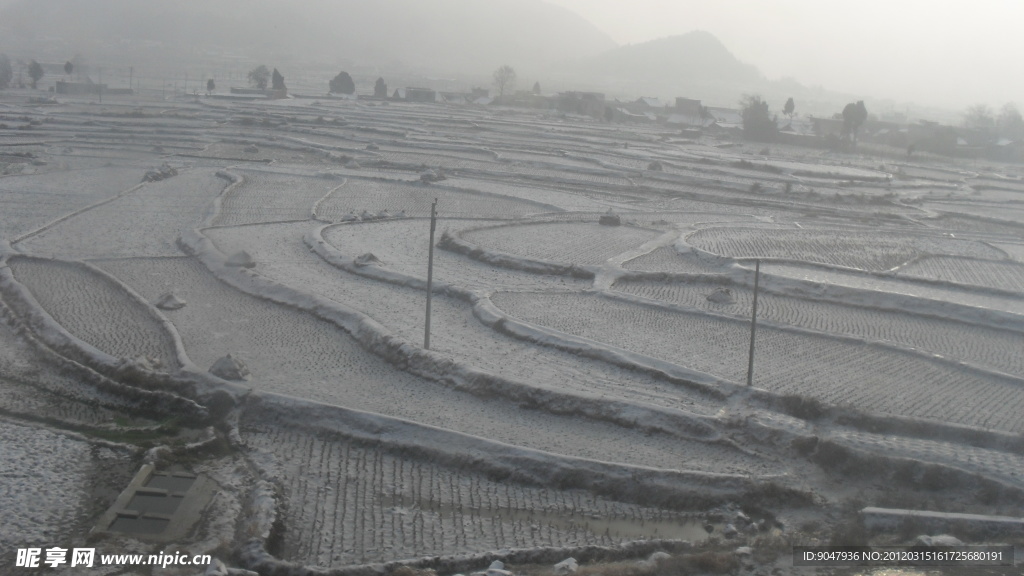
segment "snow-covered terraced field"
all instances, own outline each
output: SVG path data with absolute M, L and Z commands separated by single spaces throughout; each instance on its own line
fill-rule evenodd
M 235 225 L 290 220 L 304 220 L 310 218 L 315 204 L 334 190 L 344 185 L 344 181 L 329 180 L 321 178 L 249 170 L 237 172 L 245 179 L 241 185 L 233 188 L 224 198 L 219 216 L 215 221 L 215 225 Z
M 963 181 L 972 174 L 960 171 L 942 170 L 929 167 L 906 165 L 897 165 L 890 168 L 895 170 L 896 174 L 912 178 L 919 178 L 956 183 Z
M 976 208 L 969 211 L 976 212 L 982 212 L 983 216 L 957 215 L 965 211 L 952 207 L 948 213 L 943 213 L 940 217 L 923 221 L 929 225 L 950 232 L 964 232 L 979 233 L 987 235 L 997 234 L 1017 239 L 1024 238 L 1024 226 L 1006 221 L 992 221 L 993 217 L 1004 220 L 1006 213 L 997 209 L 995 214 L 989 210 Z M 936 207 L 937 211 L 942 209 Z
M 1017 195 L 1008 197 L 1019 202 L 1024 202 L 1024 180 L 1019 179 L 1012 179 L 994 178 L 982 176 L 981 177 L 969 179 L 968 183 L 973 189 L 990 190 L 1004 190 L 1013 193 Z
M 0 178 L 0 196 L 4 206 L 0 213 L 0 237 L 9 241 L 31 232 L 57 219 L 114 196 L 133 187 L 141 181 L 144 170 L 138 167 L 126 168 L 108 167 L 58 171 L 43 174 L 24 176 L 8 176 Z
M 429 217 L 434 198 L 438 200 L 437 214 L 441 217 L 452 218 L 514 218 L 537 213 L 557 211 L 555 207 L 526 200 L 476 193 L 472 191 L 448 188 L 443 181 L 438 187 L 404 181 L 377 179 L 349 178 L 345 186 L 335 191 L 318 206 L 317 217 L 329 221 L 340 221 L 349 214 L 360 215 L 365 211 L 375 215 L 386 209 L 392 216 L 402 212 L 408 217 Z
M 988 202 L 982 201 L 976 201 L 973 197 L 970 201 L 934 201 L 924 202 L 921 206 L 925 209 L 944 214 L 973 216 L 998 222 L 1003 222 L 1005 226 L 1014 222 L 1020 223 L 1024 215 L 1024 204 L 993 201 Z M 1017 229 L 1018 233 L 1024 233 L 1024 226 Z M 984 226 L 979 231 L 985 232 Z
M 4 511 L 4 521 L 0 529 L 0 561 L 6 566 L 15 566 L 16 552 L 19 548 L 33 547 L 46 548 L 57 546 L 65 547 L 72 542 L 84 542 L 83 535 L 89 530 L 97 497 L 111 489 L 108 483 L 124 481 L 123 472 L 133 465 L 127 451 L 96 444 L 72 433 L 50 430 L 41 426 L 0 418 L 0 444 L 4 449 L 4 456 L 0 463 L 0 506 Z
M 93 447 L 87 442 L 48 430 L 0 419 L 0 443 L 4 448 L 4 456 L 0 461 L 0 482 L 4 489 L 0 491 L 0 506 L 4 511 L 4 521 L 0 531 L 0 557 L 7 566 L 13 566 L 13 552 L 18 548 L 35 546 L 50 547 L 72 536 L 87 497 L 84 484 L 93 465 L 92 458 Z
M 305 150 L 293 149 L 268 145 L 262 142 L 258 144 L 238 144 L 219 142 L 210 145 L 201 151 L 197 151 L 193 154 L 206 159 L 265 163 L 274 162 L 282 164 L 323 165 L 328 164 L 328 160 L 324 154 Z
M 0 377 L 0 403 L 4 413 L 19 416 L 76 426 L 90 426 L 95 427 L 107 424 L 121 417 L 121 413 L 68 398 L 63 394 L 44 389 L 32 384 Z M 73 390 L 76 386 L 67 386 L 66 389 Z
M 20 174 L 0 177 L 0 249 L 10 278 L 0 301 L 0 456 L 0 565 L 13 561 L 13 547 L 80 542 L 143 458 L 140 445 L 174 428 L 172 466 L 225 471 L 215 503 L 189 539 L 245 564 L 252 535 L 282 560 L 316 568 L 539 548 L 566 548 L 660 538 L 701 539 L 705 529 L 681 518 L 730 499 L 720 510 L 780 512 L 784 538 L 799 538 L 803 517 L 838 518 L 846 501 L 913 498 L 991 513 L 1002 489 L 928 485 L 943 474 L 991 479 L 1016 496 L 1023 491 L 1020 436 L 1024 431 L 1024 260 L 1021 186 L 1012 168 L 915 156 L 907 166 L 865 144 L 856 155 L 778 144 L 744 143 L 722 134 L 680 135 L 678 127 L 589 121 L 545 110 L 297 98 L 270 101 L 131 96 L 96 105 L 69 97 L 42 107 L 16 89 L 0 93 L 0 116 L 14 128 L 0 128 L 0 169 Z M 171 374 L 152 384 L 186 383 L 173 392 L 207 407 L 210 421 L 161 416 L 168 393 L 131 389 L 143 377 L 108 359 L 149 357 Z M 838 471 L 817 448 L 831 443 L 863 461 L 928 472 L 899 486 Z M 435 247 L 430 350 L 423 350 L 430 207 L 438 198 L 436 242 L 447 231 L 458 251 Z M 763 258 L 753 389 L 745 389 L 754 258 Z M 231 386 L 200 374 L 230 352 L 252 373 Z M 167 161 L 180 173 L 163 181 L 142 183 L 144 173 Z M 322 86 L 295 75 L 288 82 L 297 93 L 320 93 Z M 523 270 L 558 271 L 539 262 L 576 265 L 581 278 Z M 255 261 L 247 270 L 220 262 L 244 249 Z M 185 307 L 158 311 L 150 305 L 169 292 Z M 1002 514 L 1024 516 L 1018 500 L 998 503 Z M 446 179 L 426 184 L 420 174 L 440 167 Z M 138 444 L 121 452 L 91 436 Z M 621 217 L 621 227 L 597 224 L 609 212 Z M 372 253 L 380 262 L 358 267 L 352 259 Z M 732 298 L 707 298 L 727 286 Z M 86 345 L 69 346 L 61 329 Z M 213 433 L 212 444 L 185 444 Z M 145 458 L 163 460 L 163 447 Z
M 7 261 L 16 280 L 28 289 L 46 312 L 58 323 L 77 338 L 116 358 L 132 360 L 142 357 L 156 359 L 161 366 L 172 369 L 178 366 L 173 339 L 153 313 L 109 279 L 78 264 L 30 258 L 16 257 Z
M 442 555 L 482 553 L 500 548 L 568 547 L 613 544 L 644 538 L 696 538 L 702 529 L 693 521 L 673 513 L 609 500 L 585 491 L 530 487 L 510 482 L 498 482 L 470 469 L 451 469 L 428 462 L 401 457 L 340 438 L 314 437 L 304 432 L 250 423 L 242 433 L 250 447 L 274 456 L 284 488 L 288 524 L 297 528 L 285 534 L 283 558 L 310 565 L 331 567 Z
M 147 183 L 137 190 L 113 201 L 76 215 L 20 243 L 19 248 L 34 255 L 69 258 L 75 259 L 147 256 L 176 256 L 182 254 L 175 243 L 182 232 L 201 224 L 217 198 L 229 182 L 216 176 L 215 171 L 207 169 L 192 169 L 163 181 Z
M 986 294 L 964 287 L 945 286 L 934 284 L 913 283 L 894 278 L 882 277 L 865 274 L 800 265 L 766 263 L 761 266 L 762 275 L 766 273 L 779 276 L 819 283 L 825 285 L 835 285 L 857 289 L 899 294 L 942 302 L 949 302 L 974 307 L 1010 312 L 1017 315 L 1024 314 L 1024 298 Z
M 768 464 L 727 448 L 669 438 L 646 438 L 641 430 L 630 430 L 612 424 L 520 408 L 478 397 L 409 374 L 365 350 L 341 329 L 314 316 L 240 293 L 219 282 L 192 259 L 114 260 L 103 265 L 146 296 L 171 290 L 190 304 L 167 315 L 180 332 L 191 359 L 204 368 L 229 352 L 244 360 L 252 374 L 250 385 L 266 391 L 383 414 L 558 454 L 650 466 L 671 462 L 711 467 L 714 471 L 758 471 Z
M 427 275 L 426 265 L 429 247 L 429 219 L 404 219 L 358 224 L 336 225 L 325 230 L 324 239 L 342 254 L 351 258 L 371 252 L 381 260 L 383 268 L 425 280 Z M 481 262 L 449 251 L 434 249 L 434 282 L 457 285 L 463 288 L 493 290 L 517 286 L 523 289 L 552 288 L 584 288 L 584 282 L 572 278 L 524 274 Z M 443 231 L 467 226 L 464 221 L 438 219 L 435 241 Z M 225 238 L 229 232 L 221 230 L 210 230 L 210 237 Z M 237 239 L 225 245 L 229 248 L 246 246 L 245 240 Z
M 1024 475 L 1024 463 L 1018 453 L 981 448 L 938 440 L 869 434 L 853 430 L 840 430 L 829 438 L 841 445 L 873 453 L 896 455 L 903 458 L 943 464 L 1000 481 L 1010 485 L 1018 485 Z
M 627 261 L 622 266 L 628 270 L 647 272 L 686 273 L 693 274 L 712 273 L 721 271 L 720 267 L 709 261 L 702 261 L 693 253 L 682 255 L 671 246 L 665 246 L 633 259 Z
M 992 245 L 1006 253 L 1011 259 L 1019 263 L 1024 263 L 1024 243 L 1010 244 L 1012 243 L 992 243 Z
M 758 333 L 754 385 L 777 394 L 811 397 L 830 405 L 847 405 L 864 411 L 945 421 L 1012 432 L 1024 430 L 1019 414 L 1024 407 L 1024 385 L 1019 381 L 964 371 L 956 365 L 865 344 L 794 333 L 763 327 Z M 749 324 L 741 321 L 728 321 L 696 313 L 671 312 L 653 307 L 614 300 L 596 295 L 517 293 L 498 293 L 493 298 L 495 304 L 516 318 L 663 360 L 737 382 L 745 381 Z
M 665 199 L 652 200 L 641 205 L 642 209 L 649 211 L 684 212 L 689 211 L 707 213 L 718 213 L 736 216 L 750 216 L 754 215 L 779 221 L 791 221 L 800 217 L 801 213 L 796 209 L 788 209 L 774 206 L 769 207 L 756 203 L 750 202 L 748 198 L 723 195 L 717 203 L 706 191 L 697 198 L 684 196 Z M 692 192 L 700 194 L 700 189 L 694 186 L 690 186 Z
M 520 176 L 532 180 L 535 185 L 540 181 L 550 181 L 575 184 L 585 187 L 590 183 L 605 188 L 627 189 L 634 184 L 625 176 L 618 175 L 613 171 L 596 167 L 587 171 L 574 170 L 570 167 L 562 169 L 524 165 L 511 164 L 503 166 L 499 173 L 504 173 L 510 176 Z M 610 196 L 609 191 L 602 194 L 595 189 L 588 190 L 584 189 L 583 193 L 589 196 L 598 198 Z
M 567 211 L 604 211 L 616 203 L 597 200 L 553 186 L 549 190 L 534 183 L 515 182 L 515 179 L 497 180 L 454 176 L 444 181 L 444 186 L 516 198 L 554 206 Z
M 805 328 L 829 334 L 843 334 L 870 341 L 875 340 L 908 346 L 957 360 L 1024 377 L 1024 356 L 1018 353 L 1023 335 L 1017 332 L 983 327 L 948 320 L 938 317 L 906 313 L 786 296 L 760 291 L 758 301 L 758 319 Z M 620 280 L 613 285 L 614 291 L 672 304 L 732 315 L 738 318 L 749 318 L 752 307 L 752 288 L 733 284 L 727 285 L 733 300 L 729 302 L 712 302 L 707 298 L 724 285 L 707 282 L 693 281 L 660 282 Z
M 656 406 L 667 406 L 701 414 L 714 414 L 722 408 L 722 402 L 647 375 L 569 353 L 529 344 L 486 327 L 474 317 L 470 305 L 457 299 L 434 295 L 432 306 L 432 329 L 431 349 L 450 356 L 463 364 L 519 382 L 585 396 L 594 396 Z M 412 342 L 420 342 L 423 335 L 424 294 L 420 291 L 358 277 L 335 268 L 311 253 L 300 240 L 305 227 L 301 224 L 281 224 L 257 227 L 223 228 L 208 231 L 219 247 L 245 243 L 258 262 L 256 270 L 268 277 L 302 291 L 317 294 L 362 311 L 392 332 Z M 581 287 L 568 278 L 551 277 L 546 286 Z M 457 285 L 467 284 L 458 274 L 442 279 Z
M 926 278 L 962 284 L 992 288 L 1024 294 L 1024 264 L 1010 261 L 990 261 L 940 256 L 922 258 L 900 268 L 899 275 L 904 276 Z
M 729 227 L 703 229 L 686 237 L 691 245 L 716 254 L 733 258 L 773 258 L 827 264 L 871 271 L 886 271 L 901 265 L 920 255 L 931 254 L 966 256 L 978 258 L 997 259 L 1003 256 L 999 251 L 980 243 L 937 237 L 899 235 L 894 233 L 862 232 L 827 230 L 770 230 Z
M 446 171 L 471 169 L 485 171 L 502 170 L 501 165 L 492 159 L 488 161 L 482 157 L 475 159 L 466 158 L 439 153 L 420 153 L 407 150 L 397 151 L 382 150 L 375 153 L 381 161 L 414 167 L 423 166 L 433 169 L 442 169 Z
M 600 265 L 610 258 L 637 247 L 661 235 L 658 231 L 628 226 L 603 226 L 593 222 L 558 222 L 554 223 L 526 224 L 484 228 L 460 233 L 462 238 L 482 248 L 515 256 L 544 261 L 582 265 Z
M 12 327 L 0 320 L 0 411 L 9 415 L 70 423 L 74 425 L 96 426 L 114 421 L 119 414 L 104 407 L 97 399 L 114 406 L 121 404 L 112 396 L 98 398 L 94 390 L 83 389 L 80 376 L 53 364 L 52 357 L 48 357 L 18 338 Z

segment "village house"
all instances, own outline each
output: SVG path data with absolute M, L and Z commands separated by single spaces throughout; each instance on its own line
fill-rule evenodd
M 605 115 L 605 94 L 596 92 L 587 92 L 570 91 L 559 93 L 557 100 L 557 108 L 560 112 L 587 115 L 597 118 L 603 118 Z

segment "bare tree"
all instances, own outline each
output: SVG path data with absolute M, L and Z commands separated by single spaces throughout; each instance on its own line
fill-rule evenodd
M 30 77 L 32 81 L 31 83 L 32 89 L 36 89 L 38 81 L 44 76 L 44 71 L 41 65 L 36 61 L 32 60 L 29 65 L 28 72 Z
M 997 125 L 1000 135 L 1014 139 L 1024 138 L 1024 119 L 1013 102 L 1004 105 L 997 120 Z
M 758 95 L 744 95 L 740 102 L 743 129 L 745 136 L 753 140 L 768 141 L 774 140 L 777 134 L 777 125 L 771 116 L 767 102 Z
M 9 58 L 4 54 L 0 54 L 0 89 L 6 89 L 10 84 L 13 78 L 13 69 Z
M 979 129 L 989 129 L 993 127 L 995 123 L 991 108 L 984 104 L 977 104 L 968 108 L 964 113 L 964 126 L 968 128 Z
M 269 83 L 271 74 L 266 65 L 261 65 L 251 70 L 248 74 L 248 82 L 254 87 L 261 90 L 265 90 Z
M 510 91 L 514 88 L 517 76 L 515 71 L 510 65 L 501 65 L 493 74 L 494 83 L 499 93 L 499 102 L 503 101 L 506 91 Z

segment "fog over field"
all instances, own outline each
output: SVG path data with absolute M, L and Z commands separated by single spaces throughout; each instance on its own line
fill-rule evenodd
M 1018 573 L 1024 533 L 1024 134 L 1018 74 L 1001 71 L 1020 50 L 1015 5 L 981 0 L 970 8 L 945 3 L 698 2 L 539 0 L 250 1 L 0 0 L 0 512 L 0 574 L 158 574 L 173 576 L 508 576 L 750 574 L 901 576 Z M 803 566 L 793 552 L 803 546 L 897 547 L 904 552 L 971 551 L 973 566 Z
M 3 0 L 0 24 L 9 51 L 51 39 L 73 52 L 117 52 L 116 46 L 132 46 L 138 60 L 174 58 L 163 64 L 181 66 L 191 56 L 214 50 L 257 59 L 270 57 L 312 63 L 373 65 L 383 69 L 407 66 L 436 73 L 475 76 L 480 82 L 500 62 L 510 63 L 545 84 L 580 83 L 629 96 L 647 95 L 665 97 L 688 93 L 688 97 L 724 99 L 725 93 L 693 93 L 694 68 L 678 65 L 678 50 L 689 51 L 692 59 L 706 59 L 698 75 L 721 75 L 730 64 L 702 51 L 667 45 L 633 64 L 646 66 L 643 76 L 630 77 L 628 85 L 617 83 L 604 71 L 579 64 L 618 49 L 701 31 L 711 34 L 743 64 L 755 68 L 768 83 L 784 82 L 781 92 L 796 90 L 793 83 L 831 92 L 836 102 L 842 93 L 900 108 L 910 104 L 955 111 L 980 102 L 995 106 L 1022 100 L 1024 81 L 1010 63 L 1015 54 L 1024 53 L 1024 42 L 1015 29 L 1024 9 L 1015 0 L 982 0 L 970 3 L 909 0 L 896 3 L 868 0 L 848 6 L 810 0 L 687 2 L 596 0 L 414 0 L 305 0 L 301 2 L 220 0 L 213 2 L 132 2 L 125 0 Z M 744 77 L 745 90 L 774 91 Z

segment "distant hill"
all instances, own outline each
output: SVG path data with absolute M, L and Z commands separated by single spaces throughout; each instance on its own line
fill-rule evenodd
M 756 91 L 765 83 L 765 79 L 755 67 L 741 62 L 712 34 L 702 31 L 694 31 L 687 34 L 663 38 L 643 43 L 618 47 L 598 55 L 585 57 L 558 67 L 568 77 L 589 78 L 627 93 L 641 93 L 653 95 L 670 93 L 680 95 L 726 91 L 733 93 Z
M 583 58 L 615 48 L 614 40 L 574 13 L 539 0 L 289 0 L 87 0 L 0 0 L 0 51 L 13 51 L 20 46 L 38 49 L 42 42 L 63 47 L 67 53 L 106 54 L 122 49 L 142 59 L 149 55 L 236 54 L 273 63 L 289 60 L 333 63 L 343 60 L 369 65 L 397 63 L 430 70 L 469 73 L 489 72 L 504 63 L 538 69 L 553 60 Z

